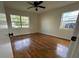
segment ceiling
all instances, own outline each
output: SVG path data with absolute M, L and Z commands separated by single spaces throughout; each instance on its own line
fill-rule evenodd
M 23 11 L 27 11 L 32 12 L 41 13 L 47 11 L 51 9 L 54 10 L 52 9 L 63 7 L 70 4 L 76 3 L 76 1 L 44 1 L 41 5 L 45 6 L 47 8 L 45 9 L 41 9 L 41 8 L 37 11 L 36 12 L 34 8 L 28 9 L 26 9 L 32 5 L 30 5 L 26 2 L 28 1 L 14 1 L 16 2 L 12 1 L 10 2 L 9 0 L 8 2 L 4 2 L 5 6 L 9 8 L 18 10 Z

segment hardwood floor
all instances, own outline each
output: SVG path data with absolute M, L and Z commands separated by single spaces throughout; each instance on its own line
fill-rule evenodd
M 66 40 L 51 36 L 39 33 L 34 33 L 36 34 L 30 34 L 26 35 L 16 36 L 11 38 L 11 43 L 13 51 L 13 54 L 15 58 L 59 58 L 66 57 L 68 49 L 68 48 L 70 41 Z

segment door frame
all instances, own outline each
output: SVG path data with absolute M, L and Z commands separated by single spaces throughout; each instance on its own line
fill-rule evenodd
M 78 15 L 78 19 L 77 17 L 76 25 L 74 30 L 73 35 L 71 38 L 71 41 L 69 46 L 68 55 L 67 53 L 67 58 L 72 58 L 76 57 L 77 58 L 76 54 L 77 55 L 76 51 L 77 53 L 77 47 L 79 46 L 77 46 L 79 42 L 79 13 Z M 75 39 L 76 40 L 72 40 L 74 38 L 72 38 L 74 35 Z

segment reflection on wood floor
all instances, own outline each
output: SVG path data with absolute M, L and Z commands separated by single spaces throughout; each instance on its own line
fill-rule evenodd
M 68 48 L 70 41 L 66 40 L 51 36 L 39 33 L 34 33 L 36 34 L 30 34 L 26 35 L 16 36 L 11 38 L 11 41 L 13 52 L 15 58 L 57 58 L 66 57 L 67 56 Z

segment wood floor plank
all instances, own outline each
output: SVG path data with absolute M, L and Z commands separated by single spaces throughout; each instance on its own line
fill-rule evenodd
M 25 35 L 16 36 L 11 38 L 11 43 L 14 57 L 17 58 L 61 58 L 66 57 L 68 51 L 68 47 L 70 42 L 71 41 L 63 39 L 52 36 L 39 33 L 35 33 L 31 34 Z

